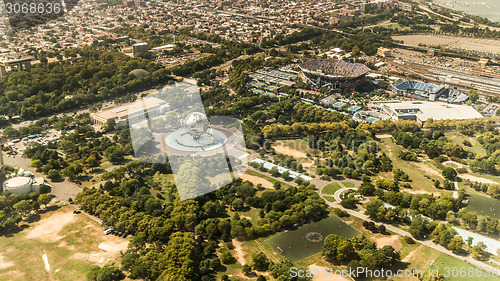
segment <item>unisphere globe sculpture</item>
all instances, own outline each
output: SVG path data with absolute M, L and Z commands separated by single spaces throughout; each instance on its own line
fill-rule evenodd
M 209 120 L 205 114 L 198 112 L 194 112 L 190 114 L 183 120 L 182 125 L 183 128 L 186 132 L 187 133 L 192 136 L 195 141 L 199 140 L 207 131 L 209 127 Z

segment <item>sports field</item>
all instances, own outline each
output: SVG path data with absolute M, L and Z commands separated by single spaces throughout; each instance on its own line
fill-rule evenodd
M 335 192 L 341 188 L 339 184 L 335 182 L 327 185 L 322 189 L 322 194 L 334 195 Z
M 359 231 L 343 222 L 342 220 L 335 216 L 331 216 L 318 222 L 310 223 L 300 227 L 298 229 L 286 232 L 266 240 L 267 243 L 277 252 L 281 254 L 293 262 L 297 262 L 313 255 L 321 251 L 324 240 L 328 235 L 333 234 L 349 238 L 359 235 Z
M 491 198 L 471 192 L 469 198 L 468 197 L 469 202 L 467 207 L 469 211 L 475 212 L 480 215 L 487 215 L 496 219 L 500 219 L 500 200 Z
M 456 258 L 443 253 L 440 253 L 430 265 L 424 273 L 424 276 L 428 275 L 432 272 L 437 272 L 442 275 L 445 276 L 445 280 L 450 281 L 463 281 L 478 280 L 485 281 L 500 280 L 500 277 L 492 277 L 490 272 L 483 270 L 478 269 L 476 273 L 476 267 L 466 262 Z M 499 273 L 498 271 L 495 271 L 495 275 Z M 472 270 L 469 274 L 468 270 Z

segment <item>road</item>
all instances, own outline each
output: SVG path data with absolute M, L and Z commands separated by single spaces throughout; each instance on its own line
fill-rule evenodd
M 72 183 L 67 181 L 58 182 L 54 182 L 47 179 L 39 173 L 35 171 L 35 169 L 30 167 L 31 161 L 30 159 L 23 158 L 19 156 L 12 158 L 11 156 L 7 157 L 7 155 L 3 154 L 4 163 L 9 166 L 18 167 L 31 172 L 37 177 L 44 177 L 47 183 L 52 187 L 51 194 L 55 196 L 57 200 L 63 201 L 67 201 L 70 197 L 74 199 L 75 197 L 81 190 L 79 187 Z

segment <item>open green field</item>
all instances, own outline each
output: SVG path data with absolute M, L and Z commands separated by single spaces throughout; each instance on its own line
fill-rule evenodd
M 323 188 L 321 193 L 324 194 L 334 195 L 334 194 L 337 190 L 341 189 L 341 187 L 338 183 L 334 182 L 327 185 Z
M 73 214 L 74 207 L 70 206 L 64 206 L 57 210 L 47 212 L 40 215 L 39 220 L 25 225 L 23 229 L 19 232 L 0 237 L 0 280 L 10 281 L 17 280 L 23 281 L 30 280 L 60 280 L 64 281 L 85 280 L 85 275 L 93 265 L 103 265 L 110 262 L 119 263 L 120 251 L 125 251 L 129 240 L 112 235 L 104 235 L 102 226 L 85 214 Z
M 274 251 L 279 252 L 278 247 L 284 251 L 281 254 L 293 262 L 297 262 L 313 255 L 321 251 L 325 239 L 328 235 L 333 234 L 349 238 L 359 235 L 361 233 L 354 228 L 348 225 L 336 216 L 329 216 L 329 217 L 318 222 L 310 223 L 300 227 L 298 229 L 286 232 L 268 239 L 266 241 L 273 249 Z
M 448 139 L 452 140 L 463 147 L 466 150 L 471 151 L 477 154 L 481 154 L 486 153 L 486 152 L 483 146 L 478 142 L 476 137 L 471 137 L 459 134 L 455 132 L 446 132 L 445 135 Z M 464 146 L 463 143 L 464 140 L 467 140 L 471 142 L 472 146 L 470 147 Z
M 468 210 L 476 213 L 480 215 L 487 215 L 496 219 L 500 219 L 500 200 L 488 197 L 469 191 L 470 195 L 468 199 L 469 201 L 467 208 Z
M 456 258 L 443 253 L 439 253 L 439 254 L 430 265 L 424 273 L 424 276 L 429 275 L 432 270 L 438 270 L 438 273 L 445 276 L 445 280 L 454 281 L 463 281 L 478 280 L 485 281 L 496 280 L 500 280 L 500 277 L 484 277 L 491 274 L 484 270 L 478 270 L 476 274 L 476 267 L 466 262 Z M 467 276 L 468 272 L 466 271 L 470 268 L 474 268 L 474 274 L 471 273 L 471 277 Z M 460 270 L 462 267 L 464 271 L 460 277 Z M 447 268 L 449 268 L 449 274 Z
M 437 179 L 442 181 L 442 177 L 437 175 L 441 173 L 424 163 L 416 163 L 414 162 L 401 160 L 398 156 L 399 152 L 404 149 L 393 142 L 392 138 L 382 138 L 380 142 L 380 147 L 392 161 L 393 167 L 398 168 L 402 170 L 409 175 L 410 183 L 415 190 L 424 190 L 430 192 L 437 192 L 438 190 L 434 188 L 432 179 Z M 385 177 L 392 177 L 387 173 L 385 174 L 381 173 L 380 176 Z
M 325 200 L 327 200 L 329 202 L 335 202 L 335 198 L 331 196 L 324 196 Z
M 350 182 L 345 181 L 341 183 L 343 184 L 343 185 L 348 188 L 352 188 L 355 187 L 355 184 Z

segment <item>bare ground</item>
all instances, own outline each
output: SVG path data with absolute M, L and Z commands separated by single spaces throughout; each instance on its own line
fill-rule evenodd
M 307 157 L 306 153 L 296 149 L 281 145 L 278 145 L 273 147 L 277 153 L 279 153 L 292 156 L 295 158 L 302 158 Z
M 256 176 L 246 174 L 242 174 L 240 178 L 244 181 L 248 180 L 249 181 L 256 185 L 260 183 L 264 188 L 273 189 L 274 189 L 273 184 L 269 181 L 263 178 Z
M 236 258 L 238 262 L 242 265 L 245 265 L 246 263 L 244 256 L 246 256 L 245 255 L 242 248 L 242 243 L 235 239 L 233 239 L 232 242 L 234 246 L 234 249 L 236 253 Z
M 484 183 L 489 184 L 496 184 L 498 183 L 492 180 L 467 174 L 460 174 L 459 177 L 461 178 L 468 179 L 472 181 Z
M 378 235 L 374 237 L 375 242 L 377 246 L 377 248 L 381 248 L 388 245 L 388 246 L 392 246 L 396 251 L 400 251 L 402 247 L 402 245 L 399 239 L 399 235 L 386 236 Z
M 75 215 L 70 212 L 55 214 L 49 217 L 38 222 L 36 227 L 29 232 L 26 236 L 27 239 L 41 239 L 45 241 L 57 241 L 63 237 L 58 235 L 61 230 L 67 225 L 72 223 L 75 219 Z

